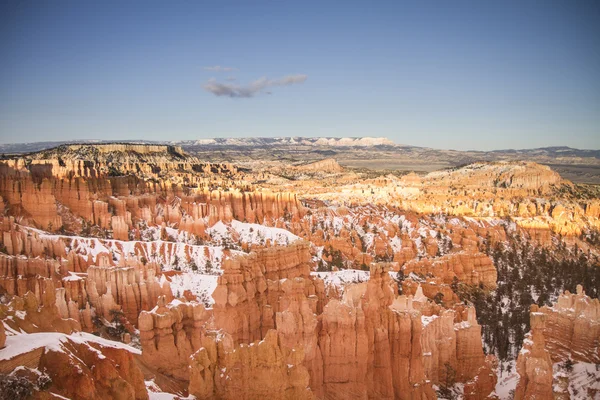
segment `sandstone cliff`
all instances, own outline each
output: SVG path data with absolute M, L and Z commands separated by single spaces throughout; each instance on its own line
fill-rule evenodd
M 159 306 L 149 312 L 142 312 L 139 321 L 144 359 L 166 373 L 189 381 L 189 392 L 200 398 L 253 398 L 274 392 L 277 398 L 429 398 L 436 397 L 431 385 L 440 383 L 446 361 L 458 370 L 457 380 L 467 383 L 469 399 L 484 399 L 493 390 L 495 376 L 492 372 L 494 361 L 485 359 L 481 345 L 481 333 L 472 308 L 448 310 L 444 318 L 432 316 L 433 320 L 445 321 L 443 327 L 436 322 L 428 324 L 422 321 L 436 306 L 421 295 L 416 306 L 412 297 L 402 296 L 396 299 L 394 282 L 389 277 L 389 264 L 372 264 L 368 283 L 347 286 L 337 299 L 326 299 L 322 281 L 308 273 L 309 246 L 301 242 L 289 247 L 264 249 L 242 257 L 237 256 L 223 262 L 223 274 L 214 293 L 215 303 L 211 310 L 195 304 L 159 300 Z M 437 361 L 430 362 L 433 352 Z
M 598 364 L 600 360 L 600 302 L 596 299 L 591 299 L 583 293 L 582 287 L 578 285 L 576 294 L 572 294 L 567 291 L 561 296 L 553 307 L 542 307 L 532 306 L 530 315 L 531 329 L 517 360 L 517 371 L 520 377 L 515 394 L 515 399 L 553 398 L 553 387 L 561 387 L 556 380 L 560 379 L 553 375 L 553 364 L 568 360 Z M 588 392 L 590 396 L 596 396 L 598 391 Z

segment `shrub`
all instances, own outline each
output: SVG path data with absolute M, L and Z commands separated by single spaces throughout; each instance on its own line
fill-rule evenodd
M 25 377 L 20 377 L 12 375 L 0 375 L 0 398 L 4 399 L 21 400 L 26 399 L 32 395 L 34 390 L 34 384 Z

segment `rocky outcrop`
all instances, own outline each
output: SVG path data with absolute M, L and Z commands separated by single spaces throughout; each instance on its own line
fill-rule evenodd
M 568 359 L 598 364 L 600 363 L 600 303 L 598 299 L 592 299 L 584 294 L 582 287 L 578 284 L 577 293 L 572 294 L 567 291 L 559 297 L 556 304 L 551 307 L 542 307 L 538 310 L 545 315 L 545 326 L 544 333 L 546 349 L 549 351 L 554 362 L 564 361 Z
M 412 312 L 420 316 L 423 327 L 420 341 L 422 345 L 424 375 L 435 385 L 442 386 L 447 382 L 447 374 L 452 372 L 456 381 L 465 383 L 465 397 L 471 399 L 486 399 L 495 388 L 497 378 L 495 372 L 497 361 L 494 356 L 484 356 L 481 340 L 481 327 L 477 322 L 474 308 L 457 304 L 454 308 L 446 309 L 432 304 L 423 296 L 423 292 L 419 288 L 415 296 L 399 296 L 392 305 L 393 309 Z
M 337 173 L 345 171 L 337 162 L 335 159 L 329 158 L 295 167 L 296 170 L 304 172 L 319 173 Z
M 524 342 L 523 347 L 519 354 L 517 361 L 517 371 L 520 377 L 515 393 L 515 400 L 526 399 L 549 399 L 553 398 L 552 387 L 553 373 L 550 353 L 546 350 L 545 345 L 544 331 L 546 318 L 545 314 L 539 312 L 537 305 L 531 306 L 530 320 L 531 330 Z
M 55 289 L 54 282 L 50 279 L 40 279 L 36 293 L 29 291 L 23 296 L 13 296 L 8 304 L 0 304 L 0 320 L 9 327 L 17 332 L 21 331 L 29 333 L 36 332 L 54 332 L 71 333 L 82 330 L 80 321 L 87 321 L 91 320 L 90 310 L 76 310 L 72 313 L 74 318 L 70 318 L 69 312 L 64 301 L 64 291 Z
M 58 213 L 55 197 L 52 190 L 52 184 L 48 178 L 42 178 L 40 182 L 36 182 L 29 177 L 12 176 L 2 175 L 2 168 L 0 168 L 0 193 L 7 202 L 10 208 L 14 213 L 29 219 L 33 225 L 39 228 L 50 231 L 57 231 L 62 225 L 62 220 Z
M 297 299 L 316 294 L 318 289 L 309 277 L 310 268 L 309 264 L 310 258 L 309 244 L 305 242 L 298 242 L 289 246 L 268 248 L 251 253 L 250 256 L 225 259 L 222 265 L 223 275 L 219 277 L 218 285 L 213 294 L 215 325 L 231 335 L 235 344 L 251 342 L 262 339 L 268 330 L 275 327 L 277 313 L 286 309 L 292 299 Z M 318 306 L 315 302 L 313 312 L 317 312 Z
M 234 349 L 232 338 L 226 335 L 209 342 L 191 357 L 190 368 L 190 382 L 189 393 L 200 399 L 247 399 L 266 398 L 289 399 L 313 399 L 314 395 L 310 389 L 308 372 L 302 364 L 303 355 L 301 349 L 291 357 L 287 357 L 279 342 L 277 332 L 269 329 L 264 339 L 247 345 L 243 344 Z
M 482 284 L 489 288 L 496 288 L 497 272 L 490 257 L 482 253 L 476 252 L 461 252 L 451 254 L 433 259 L 425 258 L 421 260 L 415 260 L 405 263 L 403 268 L 404 274 L 415 273 L 425 275 L 429 274 L 442 279 L 443 283 L 451 284 L 455 276 L 461 282 L 471 285 L 477 285 Z
M 142 355 L 145 362 L 156 367 L 159 371 L 180 379 L 189 379 L 189 357 L 203 345 L 205 333 L 204 325 L 213 314 L 206 310 L 203 305 L 196 303 L 167 303 L 165 296 L 159 298 L 157 306 L 150 312 L 144 311 L 140 313 L 138 325 L 140 332 L 140 340 L 143 350 Z
M 379 177 L 374 179 L 328 182 L 328 187 L 316 185 L 308 180 L 299 180 L 292 183 L 293 190 L 305 192 L 306 196 L 336 204 L 369 204 L 388 207 L 396 207 L 404 211 L 425 215 L 445 214 L 451 216 L 475 218 L 485 224 L 487 219 L 500 219 L 509 217 L 524 228 L 534 227 L 539 235 L 542 229 L 572 237 L 580 236 L 590 225 L 598 229 L 597 202 L 593 194 L 582 194 L 569 182 L 561 179 L 559 175 L 548 167 L 528 162 L 500 162 L 496 163 L 477 163 L 454 169 L 433 172 L 419 179 L 413 175 L 398 179 L 392 176 Z M 545 240 L 544 244 L 551 245 L 551 241 Z
M 23 256 L 10 256 L 0 253 L 0 287 L 9 295 L 23 296 L 29 291 L 36 293 L 40 293 L 39 282 L 45 278 L 51 278 L 58 279 L 59 276 L 57 272 L 60 267 L 60 263 L 56 260 L 51 259 L 31 258 Z
M 302 294 L 302 278 L 294 278 L 298 285 L 295 291 L 292 285 L 281 295 L 274 328 L 267 330 L 263 340 L 259 342 L 263 349 L 286 360 L 287 370 L 277 356 L 261 365 L 269 365 L 269 373 L 279 377 L 276 383 L 258 378 L 251 370 L 253 349 L 256 344 L 241 343 L 236 347 L 234 338 L 228 333 L 219 337 L 223 344 L 205 344 L 193 355 L 190 377 L 190 392 L 201 398 L 221 397 L 230 398 L 240 394 L 236 391 L 227 393 L 219 392 L 218 379 L 227 379 L 232 360 L 222 355 L 224 348 L 230 348 L 224 354 L 238 353 L 232 378 L 242 369 L 240 378 L 244 383 L 249 375 L 263 383 L 259 387 L 267 387 L 278 393 L 305 388 L 306 376 L 312 393 L 318 398 L 334 399 L 339 398 L 436 398 L 430 382 L 438 382 L 443 363 L 434 365 L 425 361 L 429 355 L 426 349 L 438 352 L 437 346 L 449 346 L 453 349 L 446 356 L 459 371 L 459 380 L 469 382 L 470 399 L 484 399 L 494 388 L 495 376 L 492 372 L 493 360 L 485 362 L 481 345 L 480 327 L 476 322 L 473 309 L 457 312 L 458 323 L 454 322 L 454 310 L 448 314 L 449 331 L 454 340 L 447 340 L 441 329 L 424 326 L 421 312 L 412 306 L 412 300 L 402 296 L 395 301 L 393 285 L 389 277 L 389 265 L 375 263 L 371 268 L 371 277 L 368 283 L 348 288 L 341 300 L 329 300 L 318 317 L 314 312 L 314 304 Z M 286 309 L 284 299 L 293 298 Z M 301 390 L 299 399 L 308 394 Z M 297 378 L 302 384 L 294 387 Z M 238 329 L 233 329 L 234 334 L 239 335 Z M 293 370 L 299 375 L 295 379 Z
M 545 307 L 538 308 L 535 304 L 531 308 L 530 319 L 531 329 L 526 338 L 517 360 L 517 371 L 520 377 L 515 394 L 515 399 L 525 399 L 552 398 L 553 388 L 553 363 L 569 360 L 579 361 L 598 364 L 600 359 L 600 302 L 596 299 L 590 299 L 583 291 L 582 286 L 578 285 L 576 294 L 572 294 L 567 291 L 559 297 L 557 303 L 552 307 Z
M 144 382 L 144 378 L 140 370 L 136 365 L 131 352 L 98 344 L 81 344 L 68 341 L 62 345 L 68 352 L 49 350 L 40 358 L 39 369 L 45 370 L 52 380 L 49 390 L 71 399 L 129 399 L 144 400 L 149 398 Z
M 45 332 L 32 334 L 14 333 L 8 338 L 5 349 L 0 349 L 0 372 L 34 382 L 33 393 L 27 398 L 46 399 L 59 397 L 80 400 L 89 399 L 96 400 L 109 398 L 127 400 L 131 399 L 142 400 L 148 399 L 148 395 L 144 382 L 144 377 L 133 357 L 133 353 L 138 353 L 135 349 L 88 334 L 75 334 L 69 335 Z M 45 377 L 48 381 L 40 381 L 39 377 Z
M 162 286 L 156 278 L 154 269 L 146 267 L 99 267 L 93 266 L 88 268 L 87 284 L 86 288 L 89 300 L 96 310 L 96 314 L 108 320 L 112 319 L 110 313 L 115 310 L 122 310 L 127 319 L 133 324 L 137 323 L 138 316 L 142 310 L 150 310 L 156 303 L 160 296 L 165 296 L 169 302 L 173 297 L 168 281 L 163 281 Z
M 12 216 L 22 218 L 24 223 L 48 231 L 66 230 L 78 233 L 95 227 L 119 240 L 127 240 L 140 223 L 148 225 L 174 224 L 184 230 L 201 237 L 205 236 L 206 222 L 210 226 L 219 221 L 237 220 L 261 223 L 283 218 L 297 218 L 302 215 L 303 208 L 294 193 L 264 190 L 254 191 L 251 185 L 242 179 L 235 167 L 229 164 L 205 164 L 172 146 L 125 144 L 107 144 L 103 145 L 69 145 L 27 156 L 27 160 L 21 159 L 0 161 L 0 193 L 10 206 L 9 211 Z
M 458 183 L 467 187 L 474 186 L 485 186 L 512 189 L 519 189 L 534 190 L 545 189 L 554 184 L 561 182 L 561 178 L 559 174 L 553 171 L 550 167 L 530 162 L 498 162 L 496 163 L 475 163 L 462 168 L 449 171 L 437 172 L 430 173 L 426 179 L 435 182 L 441 182 L 446 186 Z

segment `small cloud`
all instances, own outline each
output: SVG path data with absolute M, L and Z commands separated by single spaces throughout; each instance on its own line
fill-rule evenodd
M 238 80 L 236 79 L 238 78 L 231 76 L 233 77 L 228 77 L 224 80 L 231 82 Z
M 204 70 L 218 72 L 223 72 L 236 71 L 239 69 L 232 67 L 226 67 L 217 65 L 215 66 L 206 66 L 205 65 Z
M 265 89 L 280 86 L 286 86 L 303 83 L 307 80 L 307 75 L 301 74 L 297 74 L 295 75 L 290 75 L 277 79 L 268 79 L 265 77 L 260 78 L 245 85 L 240 85 L 232 83 L 218 83 L 215 79 L 211 79 L 203 86 L 205 90 L 212 93 L 216 96 L 225 96 L 233 98 L 250 98 L 260 93 L 272 94 Z

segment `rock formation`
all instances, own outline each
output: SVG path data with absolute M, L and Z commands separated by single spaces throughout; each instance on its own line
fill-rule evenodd
M 559 297 L 556 304 L 552 307 L 542 307 L 538 310 L 546 316 L 546 320 L 544 332 L 546 347 L 549 351 L 554 362 L 563 361 L 567 359 L 592 363 L 600 364 L 600 303 L 598 299 L 592 299 L 584 294 L 582 287 L 578 284 L 577 293 L 572 294 L 567 291 Z
M 343 171 L 343 168 L 339 165 L 335 159 L 329 158 L 298 166 L 295 168 L 299 171 L 305 172 L 320 173 L 338 173 Z
M 460 253 L 454 253 L 431 260 L 426 258 L 419 261 L 414 260 L 404 264 L 403 271 L 407 274 L 412 272 L 424 275 L 431 274 L 432 276 L 441 278 L 444 283 L 450 284 L 455 276 L 460 281 L 472 285 L 479 285 L 480 283 L 490 288 L 496 287 L 497 273 L 492 261 L 489 257 L 482 253 L 476 253 L 462 252 Z
M 517 371 L 520 377 L 515 393 L 515 400 L 526 399 L 539 399 L 552 398 L 552 361 L 549 353 L 545 346 L 544 330 L 545 326 L 546 316 L 538 311 L 538 307 L 534 305 L 531 308 L 530 320 L 531 328 L 529 336 L 524 342 L 524 346 L 520 352 L 517 362 Z
M 18 334 L 10 336 L 7 341 L 6 351 L 12 351 L 13 357 L 6 359 L 4 353 L 0 352 L 0 372 L 5 373 L 18 366 L 13 373 L 24 378 L 37 378 L 43 372 L 49 379 L 43 388 L 38 387 L 34 393 L 34 398 L 60 397 L 80 400 L 95 399 L 129 399 L 144 400 L 149 398 L 144 382 L 144 378 L 133 357 L 134 349 L 121 345 L 113 345 L 92 335 L 81 334 L 69 335 L 50 333 L 35 333 L 30 335 Z M 32 342 L 24 344 L 28 339 Z M 13 348 L 20 345 L 20 349 Z
M 333 158 L 306 164 L 233 164 L 204 162 L 175 146 L 116 143 L 97 145 L 70 145 L 0 161 L 0 373 L 11 373 L 20 365 L 45 368 L 52 378 L 52 392 L 70 398 L 147 398 L 146 380 L 201 399 L 275 398 L 288 399 L 434 399 L 436 390 L 462 390 L 465 399 L 482 400 L 494 395 L 497 359 L 484 353 L 481 330 L 472 305 L 461 302 L 469 289 L 486 296 L 498 283 L 496 255 L 520 237 L 549 251 L 559 240 L 566 253 L 597 260 L 600 204 L 592 189 L 574 186 L 547 167 L 527 162 L 480 163 L 423 175 L 388 173 L 380 176 L 342 168 Z M 553 364 L 566 361 L 600 363 L 600 306 L 579 291 L 561 295 L 556 306 L 531 309 L 531 331 L 518 358 L 517 369 L 521 377 L 516 393 L 518 399 L 551 396 Z M 58 334 L 61 340 L 6 359 L 1 354 L 14 354 L 18 335 Z M 141 354 L 116 340 L 142 347 Z M 486 326 L 484 338 L 488 345 L 490 333 Z M 348 141 L 351 146 L 370 142 Z
M 389 277 L 389 264 L 372 264 L 369 283 L 348 286 L 341 298 L 327 300 L 324 296 L 323 283 L 308 274 L 307 265 L 309 250 L 307 244 L 300 242 L 292 246 L 266 249 L 243 257 L 235 257 L 223 263 L 223 274 L 214 293 L 215 303 L 213 309 L 177 302 L 168 304 L 163 300 L 150 312 L 142 312 L 139 321 L 144 359 L 166 373 L 181 379 L 190 379 L 189 392 L 200 398 L 249 398 L 275 392 L 278 398 L 417 398 L 436 398 L 431 383 L 439 381 L 444 362 L 450 360 L 458 372 L 458 380 L 469 383 L 471 399 L 484 399 L 493 389 L 496 377 L 490 373 L 494 360 L 485 361 L 481 345 L 481 332 L 472 308 L 450 311 L 444 319 L 449 324 L 447 328 L 424 327 L 421 311 L 413 306 L 413 300 L 402 296 L 395 301 L 394 284 Z M 432 352 L 439 352 L 438 346 L 450 346 L 450 350 L 435 365 L 427 361 L 429 355 L 424 346 Z M 448 331 L 453 339 L 448 341 L 444 331 Z M 432 304 L 423 296 L 422 304 Z
M 600 360 L 600 302 L 596 299 L 590 299 L 583 291 L 582 287 L 578 285 L 576 294 L 572 294 L 567 291 L 559 297 L 557 303 L 552 307 L 545 307 L 538 308 L 535 304 L 531 308 L 530 319 L 531 329 L 520 353 L 517 362 L 517 371 L 520 377 L 515 394 L 515 399 L 553 398 L 553 363 L 571 360 L 598 364 Z

